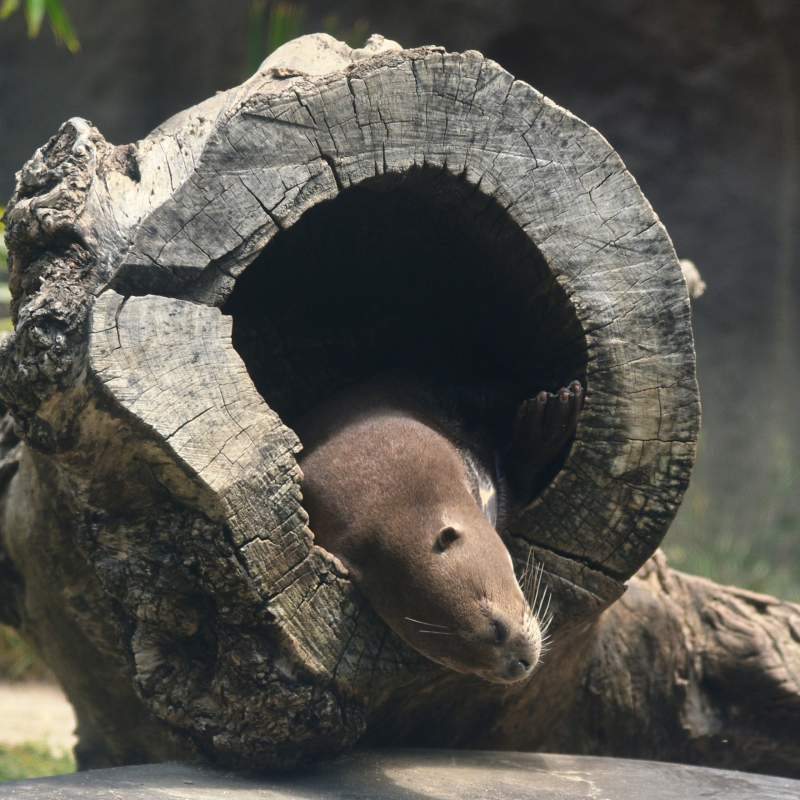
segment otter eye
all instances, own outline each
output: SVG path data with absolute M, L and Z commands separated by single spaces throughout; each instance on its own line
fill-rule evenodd
M 447 549 L 460 538 L 460 533 L 454 528 L 449 526 L 442 529 L 438 534 L 435 545 L 435 549 L 439 552 L 443 552 Z

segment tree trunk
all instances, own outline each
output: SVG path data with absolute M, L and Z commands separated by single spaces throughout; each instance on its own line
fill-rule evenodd
M 23 167 L 7 214 L 15 332 L 3 345 L 0 393 L 17 426 L 4 428 L 0 614 L 39 646 L 77 708 L 82 766 L 196 756 L 252 767 L 283 767 L 369 742 L 580 749 L 586 752 L 626 752 L 628 732 L 655 725 L 664 735 L 636 738 L 637 755 L 672 755 L 718 764 L 748 744 L 739 733 L 726 750 L 696 743 L 704 721 L 694 704 L 668 696 L 671 685 L 701 704 L 707 722 L 732 719 L 720 693 L 702 693 L 710 675 L 728 692 L 743 675 L 730 636 L 755 650 L 747 665 L 769 691 L 776 652 L 798 671 L 798 639 L 774 640 L 776 626 L 797 631 L 797 608 L 775 604 L 767 617 L 710 619 L 698 610 L 689 578 L 638 578 L 622 604 L 625 583 L 655 551 L 680 502 L 694 457 L 699 415 L 688 296 L 669 237 L 617 155 L 597 132 L 476 52 L 449 54 L 435 47 L 406 50 L 377 36 L 359 51 L 321 35 L 297 39 L 276 51 L 248 81 L 175 116 L 137 144 L 113 147 L 86 120 L 72 119 Z M 438 668 L 407 648 L 364 603 L 340 563 L 315 544 L 303 506 L 293 421 L 333 391 L 381 370 L 410 364 L 492 372 L 535 390 L 582 378 L 588 396 L 575 442 L 549 484 L 502 532 L 520 570 L 532 555 L 542 563 L 555 603 L 554 644 L 543 667 L 522 687 L 499 688 Z M 763 726 L 762 762 L 790 772 L 793 745 Z M 644 595 L 647 615 L 663 621 L 663 641 L 641 634 Z M 656 654 L 673 672 L 660 684 L 651 670 Z M 588 711 L 609 706 L 602 731 Z M 799 692 L 785 680 L 788 715 Z M 666 729 L 682 741 L 669 751 Z M 619 642 L 630 659 L 620 670 Z

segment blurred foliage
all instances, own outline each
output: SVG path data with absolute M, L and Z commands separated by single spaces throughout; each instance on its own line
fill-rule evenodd
M 54 754 L 46 745 L 37 743 L 26 743 L 21 745 L 9 746 L 0 744 L 0 782 L 11 781 L 71 773 L 76 769 L 74 759 L 70 753 Z
M 76 53 L 80 48 L 80 43 L 67 13 L 62 4 L 61 0 L 2 0 L 0 7 L 0 20 L 5 20 L 17 11 L 23 5 L 29 38 L 36 38 L 40 33 L 45 16 L 48 20 L 54 37 L 58 43 L 62 44 L 72 53 Z
M 248 12 L 247 32 L 248 74 L 255 72 L 266 57 L 283 44 L 303 34 L 312 32 L 307 25 L 308 16 L 303 3 L 268 0 L 251 0 Z M 369 31 L 369 22 L 362 18 L 347 27 L 337 14 L 329 14 L 322 20 L 322 30 L 355 48 L 363 46 Z
M 310 31 L 306 30 L 307 13 L 304 4 L 285 0 L 251 0 L 247 15 L 247 58 L 249 74 L 255 72 L 262 61 L 273 51 L 290 40 Z M 62 0 L 0 0 L 0 21 L 6 20 L 22 7 L 25 16 L 28 35 L 31 39 L 39 36 L 46 16 L 55 39 L 72 53 L 78 53 L 81 45 Z M 332 12 L 322 20 L 322 30 L 354 47 L 362 46 L 368 34 L 369 24 L 365 19 L 360 19 L 348 27 L 341 22 L 340 16 Z
M 269 2 L 269 0 L 252 0 L 248 11 L 247 40 L 248 66 L 250 74 L 256 71 L 265 57 L 283 44 L 302 34 L 306 15 L 305 9 L 299 4 L 288 2 Z
M 765 444 L 771 455 L 771 463 L 774 469 L 773 498 L 769 507 L 760 510 L 759 522 L 747 536 L 735 533 L 741 529 L 732 512 L 711 503 L 709 496 L 693 486 L 681 511 L 681 522 L 670 530 L 664 541 L 664 549 L 672 566 L 683 571 L 703 576 L 724 584 L 729 584 L 772 595 L 793 602 L 800 602 L 800 566 L 797 562 L 797 548 L 800 537 L 800 516 L 790 510 L 793 506 L 792 499 L 800 483 L 800 463 L 793 461 L 789 440 L 780 437 Z
M 364 19 L 357 20 L 349 27 L 344 26 L 341 22 L 338 14 L 329 14 L 323 20 L 323 31 L 331 35 L 336 38 L 346 42 L 351 48 L 362 48 L 369 34 L 369 22 Z
M 53 680 L 52 674 L 40 658 L 24 640 L 10 627 L 0 625 L 0 680 L 9 681 L 38 680 Z

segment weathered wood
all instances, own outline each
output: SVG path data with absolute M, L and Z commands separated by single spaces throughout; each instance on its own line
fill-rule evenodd
M 680 501 L 693 459 L 699 416 L 687 291 L 668 235 L 618 157 L 599 133 L 477 53 L 449 54 L 436 47 L 404 50 L 377 37 L 360 51 L 318 35 L 283 46 L 247 82 L 177 115 L 136 144 L 113 148 L 87 121 L 72 119 L 23 168 L 7 216 L 16 332 L 2 347 L 0 393 L 24 437 L 4 497 L 0 569 L 12 571 L 13 589 L 0 591 L 0 611 L 40 645 L 79 710 L 82 765 L 196 755 L 252 766 L 282 766 L 346 749 L 358 741 L 537 747 L 572 713 L 604 623 L 596 622 L 658 545 Z M 554 478 L 502 534 L 520 568 L 531 553 L 544 565 L 556 612 L 554 649 L 533 681 L 516 690 L 485 686 L 427 663 L 390 633 L 358 595 L 339 562 L 314 544 L 303 507 L 292 420 L 336 388 L 383 368 L 424 360 L 443 370 L 481 369 L 538 389 L 580 376 L 589 391 L 575 443 Z M 137 719 L 135 737 L 115 723 L 126 714 Z

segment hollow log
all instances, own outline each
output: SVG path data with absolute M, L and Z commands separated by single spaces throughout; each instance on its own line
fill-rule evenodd
M 358 50 L 317 34 L 285 44 L 246 82 L 174 116 L 135 145 L 113 146 L 87 120 L 72 119 L 22 167 L 7 215 L 15 332 L 2 345 L 0 396 L 8 411 L 1 444 L 0 619 L 16 626 L 42 651 L 75 706 L 79 722 L 78 760 L 82 767 L 179 758 L 201 758 L 250 767 L 283 768 L 369 743 L 559 749 L 672 757 L 714 764 L 738 758 L 751 742 L 739 729 L 722 753 L 712 740 L 737 726 L 727 696 L 751 676 L 797 720 L 798 608 L 772 601 L 731 600 L 738 613 L 709 615 L 685 577 L 637 577 L 621 602 L 627 582 L 655 552 L 682 498 L 694 458 L 699 416 L 688 294 L 669 236 L 618 156 L 599 133 L 477 52 L 449 53 L 435 46 L 407 50 L 376 35 Z M 580 377 L 588 393 L 575 441 L 543 490 L 500 531 L 519 570 L 535 557 L 553 594 L 554 644 L 542 667 L 523 686 L 498 687 L 448 671 L 410 651 L 369 608 L 337 559 L 316 545 L 303 506 L 295 421 L 332 393 L 384 369 L 410 366 L 512 379 L 532 393 Z M 798 772 L 794 745 L 770 729 L 758 694 L 738 700 L 758 721 L 762 745 L 738 765 Z M 654 675 L 653 660 L 672 672 Z

